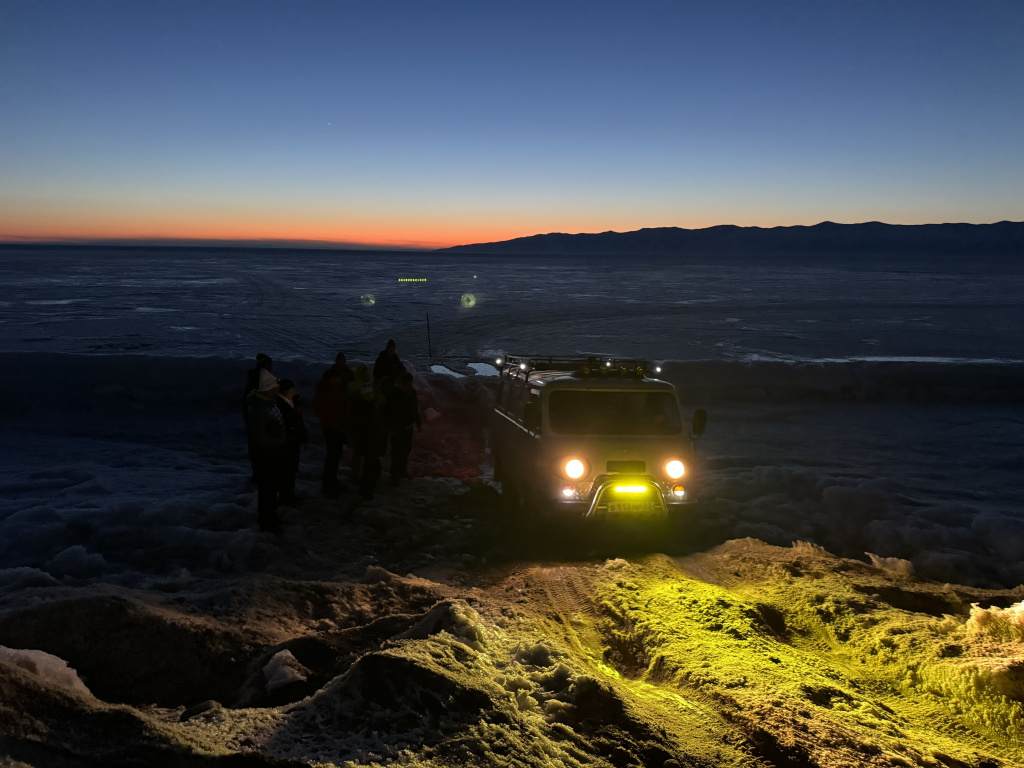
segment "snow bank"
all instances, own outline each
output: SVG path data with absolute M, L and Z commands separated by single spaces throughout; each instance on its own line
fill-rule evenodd
M 68 693 L 79 696 L 92 697 L 91 693 L 75 672 L 63 659 L 42 651 L 11 649 L 0 645 L 0 664 L 11 664 L 29 672 L 37 678 L 42 685 L 60 689 Z

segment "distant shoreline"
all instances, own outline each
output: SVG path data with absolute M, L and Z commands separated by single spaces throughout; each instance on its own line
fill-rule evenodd
M 796 257 L 826 254 L 833 256 L 932 256 L 949 255 L 978 256 L 1024 256 L 1024 222 L 1005 221 L 992 224 L 952 224 L 896 225 L 873 222 L 858 224 L 840 224 L 825 222 L 816 225 L 766 228 L 725 225 L 701 229 L 651 228 L 622 233 L 576 234 L 550 233 L 492 243 L 457 246 L 442 250 L 446 252 L 499 253 L 509 255 L 571 255 L 575 254 L 631 256 L 722 257 Z
M 322 241 L 234 240 L 229 241 L 165 240 L 0 241 L 0 251 L 17 249 L 106 250 L 148 249 L 161 251 L 208 250 L 226 251 L 263 250 L 357 253 L 536 256 L 642 256 L 676 258 L 817 258 L 821 256 L 927 258 L 946 256 L 1024 258 L 1024 222 L 1004 221 L 990 224 L 947 223 L 941 224 L 900 225 L 872 222 L 853 224 L 820 223 L 812 226 L 746 227 L 723 225 L 693 230 L 674 227 L 648 228 L 627 232 L 577 233 L 548 233 L 494 242 L 460 245 L 437 249 L 392 247 Z

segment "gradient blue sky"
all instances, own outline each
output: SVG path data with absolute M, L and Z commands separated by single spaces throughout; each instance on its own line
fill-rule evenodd
M 622 231 L 654 226 L 781 225 L 878 220 L 894 223 L 1024 220 L 1024 1 L 761 2 L 294 2 L 39 2 L 0 0 L 0 240 L 100 238 L 276 239 L 433 246 L 504 239 L 543 232 Z

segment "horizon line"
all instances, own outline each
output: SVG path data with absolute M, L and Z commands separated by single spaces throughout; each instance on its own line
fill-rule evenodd
M 776 229 L 809 228 L 829 224 L 839 226 L 854 226 L 870 224 L 907 227 L 968 225 L 973 226 L 988 226 L 1007 223 L 1024 223 L 1004 219 L 999 221 L 979 223 L 965 222 L 935 222 L 923 224 L 893 224 L 877 220 L 857 222 L 847 224 L 826 220 L 813 224 L 780 225 L 770 226 L 723 224 L 692 228 L 669 225 L 621 231 L 611 230 L 572 233 L 561 231 L 536 233 L 499 240 L 441 246 L 404 245 L 311 239 L 271 238 L 234 239 L 214 238 L 129 237 L 125 238 L 51 238 L 17 237 L 11 239 L 0 236 L 0 247 L 24 246 L 109 247 L 199 248 L 255 248 L 309 250 L 433 252 L 476 245 L 488 245 L 550 235 L 577 236 L 582 235 L 623 234 L 654 229 L 674 229 L 697 231 L 726 227 L 769 230 Z

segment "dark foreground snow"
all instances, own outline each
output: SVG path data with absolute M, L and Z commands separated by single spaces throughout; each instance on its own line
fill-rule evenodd
M 382 488 L 378 507 L 317 496 L 321 448 L 316 441 L 304 458 L 298 487 L 307 500 L 283 512 L 289 524 L 281 537 L 258 533 L 237 399 L 245 365 L 232 360 L 8 354 L 0 362 L 32 384 L 12 394 L 0 448 L 0 749 L 9 765 L 335 764 L 389 762 L 412 765 L 1024 765 L 1020 564 L 1024 413 L 1005 383 L 1014 367 L 987 370 L 986 387 L 919 366 L 678 368 L 670 371 L 688 406 L 706 405 L 712 418 L 702 448 L 707 476 L 701 504 L 656 545 L 585 532 L 563 537 L 506 519 L 490 477 L 485 428 L 493 381 L 458 359 L 445 362 L 461 379 L 438 372 L 416 376 L 425 404 L 442 414 L 417 436 L 412 483 Z M 279 371 L 308 392 L 321 367 L 283 363 Z

